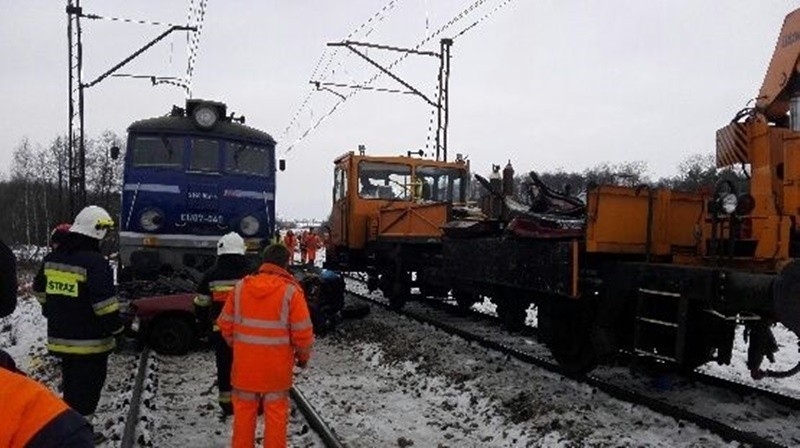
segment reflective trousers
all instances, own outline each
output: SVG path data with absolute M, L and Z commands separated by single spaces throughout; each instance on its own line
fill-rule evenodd
M 264 416 L 265 420 L 263 446 L 265 448 L 285 448 L 287 444 L 287 431 L 289 407 L 289 400 L 288 391 L 259 393 L 234 390 L 232 394 L 234 413 L 232 448 L 253 448 L 255 444 L 255 435 L 259 404 L 263 402 Z

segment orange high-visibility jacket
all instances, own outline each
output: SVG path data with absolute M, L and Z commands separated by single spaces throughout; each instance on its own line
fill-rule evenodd
M 309 234 L 306 238 L 306 249 L 309 254 L 316 254 L 317 249 L 320 247 L 320 241 L 319 237 L 315 234 Z
M 296 360 L 308 362 L 314 338 L 312 325 L 304 293 L 301 287 L 290 273 L 276 265 L 264 263 L 257 274 L 247 276 L 237 283 L 232 294 L 228 298 L 217 321 L 222 335 L 233 348 L 233 359 L 231 383 L 235 389 L 256 392 L 286 391 L 292 387 L 292 370 Z
M 90 446 L 91 433 L 87 422 L 44 386 L 19 374 L 0 368 L 0 408 L 2 408 L 2 417 L 0 421 L 0 446 L 10 448 L 18 448 L 38 446 L 50 446 L 57 441 L 66 446 Z

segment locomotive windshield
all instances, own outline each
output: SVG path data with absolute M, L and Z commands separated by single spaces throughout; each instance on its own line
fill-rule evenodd
M 219 156 L 220 142 L 216 140 L 211 140 L 199 138 L 193 138 L 191 141 L 191 147 L 189 169 L 191 171 L 214 172 L 219 172 Z
M 420 166 L 416 168 L 416 175 L 422 181 L 423 189 L 423 198 L 427 200 L 442 202 L 464 202 L 464 171 L 454 168 L 447 168 L 431 166 Z
M 270 160 L 267 148 L 245 144 L 232 142 L 227 145 L 225 164 L 225 171 L 229 173 L 236 173 L 252 175 L 266 176 L 270 171 Z
M 134 167 L 156 167 L 180 169 L 183 165 L 183 152 L 184 146 L 182 137 L 137 136 L 133 141 L 133 155 L 132 162 Z
M 227 174 L 266 177 L 272 172 L 271 148 L 254 144 L 227 140 L 195 137 L 156 135 L 137 135 L 132 138 L 132 150 L 131 165 L 136 168 L 183 169 L 190 172 L 211 173 L 217 174 L 223 172 Z
M 410 200 L 411 196 L 412 183 L 411 174 L 411 166 L 406 164 L 360 161 L 359 166 L 359 197 L 367 199 L 402 200 Z

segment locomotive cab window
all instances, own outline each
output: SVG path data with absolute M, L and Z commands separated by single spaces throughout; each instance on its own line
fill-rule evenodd
M 465 191 L 464 190 L 464 171 L 453 168 L 446 168 L 431 166 L 419 166 L 416 170 L 416 175 L 420 183 L 421 199 L 440 202 L 464 202 Z
M 407 201 L 411 199 L 413 186 L 411 176 L 411 169 L 410 165 L 392 163 L 361 161 L 358 166 L 359 184 L 359 197 L 366 199 L 398 200 Z
M 220 145 L 218 141 L 202 139 L 192 139 L 189 169 L 190 171 L 219 172 L 219 151 Z
M 347 174 L 345 170 L 341 167 L 337 166 L 334 172 L 334 204 L 346 198 L 347 194 Z
M 270 171 L 269 155 L 267 148 L 238 143 L 228 143 L 225 155 L 225 170 L 227 173 L 251 175 L 263 176 L 267 176 Z
M 137 136 L 133 139 L 132 164 L 136 167 L 147 167 L 180 168 L 183 166 L 183 151 L 184 147 L 183 138 L 179 137 Z

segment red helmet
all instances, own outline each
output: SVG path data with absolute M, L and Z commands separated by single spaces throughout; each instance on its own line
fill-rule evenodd
M 62 223 L 55 226 L 51 232 L 50 237 L 51 245 L 55 245 L 63 243 L 65 236 L 70 232 L 71 224 L 67 223 Z

